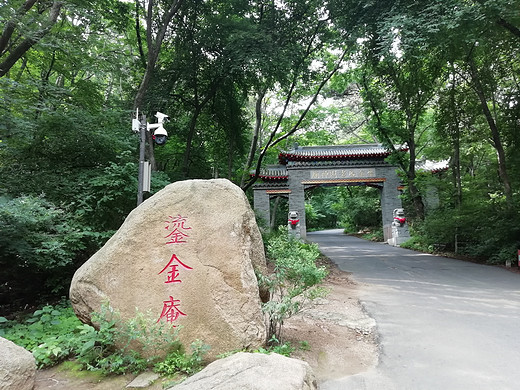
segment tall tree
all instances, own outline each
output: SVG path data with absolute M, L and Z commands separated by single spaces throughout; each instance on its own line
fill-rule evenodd
M 164 39 L 169 28 L 171 28 L 170 24 L 182 5 L 183 0 L 172 0 L 166 3 L 164 10 L 162 4 L 154 0 L 149 0 L 141 4 L 140 0 L 135 0 L 135 12 L 137 39 L 139 52 L 142 58 L 142 62 L 145 66 L 144 74 L 134 99 L 134 109 L 142 107 L 143 101 L 147 93 L 150 81 L 157 64 Z M 143 10 L 145 27 L 146 43 L 146 49 L 142 46 L 141 29 L 141 10 Z
M 37 43 L 46 35 L 48 34 L 57 21 L 63 5 L 63 1 L 56 1 L 50 2 L 34 0 L 27 0 L 22 4 L 4 6 L 2 13 L 4 17 L 3 29 L 0 39 L 0 77 L 5 76 L 14 65 L 18 61 Z M 19 8 L 13 8 L 17 5 Z
M 438 41 L 438 45 L 443 45 L 448 53 L 450 61 L 454 62 L 457 74 L 452 76 L 462 80 L 459 88 L 464 88 L 464 85 L 470 86 L 479 104 L 481 115 L 487 124 L 490 142 L 496 151 L 498 167 L 498 173 L 502 184 L 506 205 L 509 210 L 513 210 L 513 188 L 508 170 L 506 133 L 504 128 L 511 119 L 509 115 L 514 113 L 509 109 L 519 104 L 510 96 L 518 95 L 519 89 L 516 81 L 518 65 L 512 54 L 518 52 L 518 37 L 516 33 L 514 24 L 520 21 L 518 13 L 512 12 L 509 6 L 505 7 L 505 3 L 501 1 L 483 0 L 471 4 L 465 3 L 460 4 L 458 12 L 448 20 L 440 21 L 444 26 L 444 39 Z
M 398 153 L 396 145 L 408 147 L 407 159 L 403 154 L 396 153 L 397 160 L 406 176 L 406 183 L 417 217 L 424 218 L 425 212 L 421 194 L 416 184 L 416 164 L 419 153 L 418 147 L 425 128 L 424 119 L 435 95 L 439 81 L 443 74 L 444 61 L 439 52 L 421 43 L 427 40 L 422 31 L 429 18 L 428 9 L 417 9 L 408 6 L 406 13 L 388 16 L 377 25 L 378 30 L 367 37 L 364 47 L 364 69 L 361 80 L 366 104 L 373 117 L 372 125 L 379 139 L 388 147 Z
M 249 159 L 244 170 L 246 175 L 256 159 L 253 175 L 249 181 L 242 180 L 242 187 L 245 191 L 252 186 L 258 177 L 264 159 L 268 151 L 300 129 L 307 115 L 330 78 L 339 70 L 352 47 L 346 42 L 341 44 L 330 20 L 329 12 L 322 2 L 316 1 L 293 2 L 289 1 L 258 2 L 255 14 L 255 21 L 258 27 L 271 42 L 270 56 L 264 66 L 260 65 L 259 69 L 261 77 L 258 82 L 255 121 L 255 136 L 261 128 L 261 98 L 266 97 L 268 91 L 278 90 L 277 97 L 281 102 L 281 109 L 264 140 L 261 150 L 255 150 L 257 143 L 253 142 L 249 154 Z M 289 116 L 290 108 L 298 103 L 304 95 L 307 99 L 289 127 L 284 124 Z M 329 52 L 339 48 L 341 54 L 333 57 Z M 317 64 L 322 65 L 318 70 Z
M 135 111 L 139 109 L 143 110 L 143 106 L 148 89 L 158 62 L 163 42 L 169 29 L 171 29 L 171 22 L 178 12 L 183 0 L 172 0 L 164 4 L 154 0 L 143 1 L 135 0 L 135 24 L 138 48 L 140 55 L 141 62 L 144 66 L 144 73 L 135 96 L 133 106 Z M 147 130 L 145 134 L 146 141 L 145 145 L 146 151 L 146 156 L 151 166 L 152 172 L 157 170 L 154 151 L 154 144 L 152 136 Z M 143 45 L 143 41 L 141 35 L 141 21 L 143 19 L 145 24 L 146 48 Z M 140 17 L 144 13 L 144 18 Z

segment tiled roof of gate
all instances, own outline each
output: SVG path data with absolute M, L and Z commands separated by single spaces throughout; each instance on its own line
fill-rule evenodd
M 346 167 L 344 166 L 352 167 L 356 167 L 360 166 L 364 167 L 374 165 L 380 165 L 384 163 L 381 159 L 377 159 L 369 160 L 371 159 L 348 160 L 338 160 L 340 159 L 332 160 L 328 160 L 322 159 L 324 160 L 292 161 L 288 162 L 287 166 L 292 168 L 299 167 L 335 167 L 339 166 Z
M 305 147 L 300 147 L 296 146 L 293 150 L 281 152 L 279 155 L 279 160 L 280 164 L 286 164 L 291 161 L 316 161 L 333 160 L 340 161 L 356 159 L 378 158 L 382 160 L 390 155 L 392 151 L 380 144 L 360 144 L 358 145 L 317 146 Z M 400 150 L 406 150 L 408 149 L 400 146 Z
M 264 168 L 260 170 L 259 178 L 263 180 L 274 181 L 287 181 L 288 177 L 287 169 L 285 165 L 271 165 Z M 250 175 L 254 176 L 254 172 Z
M 424 161 L 417 161 L 415 165 L 417 170 L 421 170 L 426 172 L 437 173 L 445 171 L 449 169 L 449 161 L 447 160 L 439 161 L 439 162 L 427 160 L 422 160 Z
M 266 184 L 276 185 L 275 183 L 285 183 L 288 179 L 287 166 L 294 168 L 301 167 L 358 166 L 377 165 L 382 163 L 384 159 L 390 155 L 392 151 L 380 144 L 361 144 L 357 145 L 315 146 L 299 147 L 297 144 L 292 150 L 279 153 L 280 165 L 270 165 L 264 168 L 260 171 L 259 178 Z M 419 170 L 434 173 L 442 172 L 448 169 L 448 160 L 436 162 L 427 160 L 417 162 L 415 167 Z M 404 146 L 395 146 L 395 150 L 406 151 L 409 149 Z M 255 176 L 253 171 L 250 176 Z

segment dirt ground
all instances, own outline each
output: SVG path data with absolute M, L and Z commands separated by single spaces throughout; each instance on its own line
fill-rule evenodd
M 283 336 L 285 341 L 289 341 L 296 349 L 292 356 L 308 362 L 313 369 L 319 384 L 326 380 L 352 375 L 365 371 L 377 364 L 378 354 L 374 320 L 367 316 L 360 305 L 357 294 L 359 286 L 349 278 L 349 274 L 341 271 L 327 261 L 323 260 L 331 272 L 322 286 L 331 290 L 328 296 L 317 300 L 301 313 L 286 322 Z M 37 374 L 35 390 L 51 389 L 56 390 L 107 390 L 124 389 L 136 376 L 130 375 L 105 378 L 82 372 L 72 372 L 60 366 L 44 370 L 39 370 Z M 160 379 L 146 389 L 157 390 L 162 389 L 167 380 Z
M 296 347 L 302 340 L 309 343 L 310 351 L 299 349 L 293 353 L 291 357 L 302 359 L 311 365 L 319 383 L 329 379 L 339 378 L 363 372 L 376 365 L 378 360 L 378 353 L 376 327 L 376 322 L 364 312 L 357 295 L 359 286 L 351 280 L 348 273 L 341 271 L 333 265 L 329 265 L 330 273 L 323 286 L 331 290 L 329 294 L 325 299 L 319 299 L 310 307 L 286 322 L 284 338 Z

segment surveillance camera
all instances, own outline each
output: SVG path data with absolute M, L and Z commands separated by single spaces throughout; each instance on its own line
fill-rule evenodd
M 163 145 L 166 143 L 168 135 L 167 131 L 166 131 L 162 125 L 161 125 L 154 131 L 153 136 L 154 142 L 158 145 Z
M 154 137 L 154 141 L 157 145 L 161 146 L 165 144 L 167 140 L 167 136 L 163 135 L 157 135 L 155 136 Z
M 155 115 L 158 121 L 158 123 L 163 123 L 168 121 L 169 116 L 160 112 L 157 112 Z
M 141 124 L 138 119 L 134 118 L 133 120 L 132 118 L 132 131 L 136 133 L 138 133 L 140 129 Z

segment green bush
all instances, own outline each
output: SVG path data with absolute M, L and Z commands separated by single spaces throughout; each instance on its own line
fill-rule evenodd
M 156 363 L 154 367 L 154 371 L 161 374 L 170 376 L 179 373 L 183 373 L 191 375 L 201 370 L 203 366 L 203 357 L 211 347 L 198 340 L 191 344 L 191 349 L 192 353 L 188 355 L 180 348 L 172 352 L 161 362 Z
M 417 236 L 413 236 L 415 237 L 412 237 L 408 240 L 400 244 L 400 247 L 414 250 L 429 253 L 431 253 L 431 246 L 425 245 L 424 241 L 426 241 L 423 237 Z
M 53 306 L 47 305 L 36 311 L 21 322 L 9 321 L 3 317 L 0 317 L 0 336 L 5 338 L 26 349 L 33 352 L 37 362 L 40 367 L 52 365 L 70 355 L 70 348 L 69 343 L 72 335 L 77 333 L 77 329 L 81 324 L 70 306 L 63 304 Z
M 288 342 L 282 343 L 273 335 L 268 343 L 269 345 L 265 348 L 260 348 L 254 351 L 256 353 L 261 353 L 265 354 L 276 353 L 285 356 L 290 357 L 295 350 L 295 348 Z
M 493 204 L 482 202 L 474 203 L 468 202 L 457 208 L 450 208 L 440 209 L 427 215 L 423 222 L 414 221 L 411 228 L 412 239 L 401 246 L 428 252 L 433 252 L 440 248 L 444 251 L 455 252 L 485 261 L 491 264 L 504 264 L 508 259 L 513 261 L 516 257 L 516 251 L 520 246 L 520 227 L 517 222 L 517 213 L 498 208 Z M 481 217 L 486 214 L 485 220 Z
M 103 305 L 101 311 L 92 315 L 97 328 L 80 322 L 69 305 L 62 304 L 57 306 L 46 306 L 38 310 L 21 322 L 10 321 L 0 316 L 0 336 L 10 340 L 32 352 L 39 367 L 52 366 L 67 358 L 74 358 L 84 369 L 100 371 L 104 374 L 117 374 L 142 371 L 154 365 L 160 356 L 179 346 L 177 339 L 177 332 L 171 332 L 171 328 L 167 324 L 159 323 L 152 317 L 139 313 L 128 321 L 122 321 L 118 313 Z M 136 341 L 151 358 L 143 358 L 133 347 Z
M 384 234 L 382 229 L 380 228 L 379 228 L 364 234 L 363 233 L 363 238 L 367 240 L 373 241 L 380 242 L 384 241 Z
M 268 330 L 269 337 L 275 336 L 275 340 L 281 340 L 282 327 L 285 320 L 300 311 L 304 306 L 306 302 L 327 294 L 325 290 L 317 286 L 327 275 L 327 268 L 317 266 L 316 261 L 320 254 L 317 245 L 302 242 L 289 236 L 286 228 L 280 228 L 277 234 L 271 235 L 267 242 L 267 251 L 268 261 L 274 265 L 274 272 L 270 275 L 258 274 L 259 284 L 270 292 L 269 301 L 263 304 L 263 310 L 267 318 Z
M 353 187 L 341 187 L 336 190 L 340 198 L 333 206 L 334 211 L 339 215 L 340 220 L 339 224 L 349 232 L 356 232 L 366 227 L 380 229 L 381 227 L 381 208 L 378 190 L 373 188 Z
M 31 272 L 44 271 L 48 272 L 71 264 L 79 250 L 85 248 L 82 241 L 84 234 L 74 222 L 72 215 L 50 203 L 42 197 L 28 196 L 23 196 L 13 199 L 0 199 L 0 252 L 0 264 L 3 268 L 9 266 L 27 269 Z

